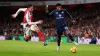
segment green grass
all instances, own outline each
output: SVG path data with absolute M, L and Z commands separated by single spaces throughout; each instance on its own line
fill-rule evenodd
M 87 45 L 82 45 L 76 46 L 78 50 L 78 52 L 76 53 L 72 53 L 71 54 L 70 49 L 74 44 L 68 43 L 63 43 L 61 44 L 61 48 L 59 52 L 56 52 L 56 48 L 57 46 L 56 42 L 50 42 L 47 44 L 49 45 L 44 47 L 41 42 L 31 42 L 17 41 L 9 41 L 5 40 L 7 41 L 0 41 L 0 56 L 100 56 L 100 46 L 98 45 L 91 45 L 93 44 L 89 45 L 91 44 Z

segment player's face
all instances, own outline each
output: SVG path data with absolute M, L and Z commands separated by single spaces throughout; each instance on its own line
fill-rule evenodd
M 34 7 L 32 5 L 29 9 L 30 12 L 33 12 Z
M 62 6 L 57 6 L 57 10 L 60 11 L 62 10 Z

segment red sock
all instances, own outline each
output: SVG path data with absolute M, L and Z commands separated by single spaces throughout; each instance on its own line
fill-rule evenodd
M 42 32 L 40 31 L 38 32 L 37 32 L 39 37 L 42 42 L 44 42 L 44 36 Z
M 25 36 L 25 40 L 28 40 L 29 37 L 27 36 Z

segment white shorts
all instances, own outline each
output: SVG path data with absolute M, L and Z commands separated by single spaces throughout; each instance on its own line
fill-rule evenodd
M 28 36 L 32 35 L 32 31 L 35 31 L 35 27 L 38 26 L 36 24 L 29 26 L 31 27 L 26 27 L 27 24 L 25 24 L 27 23 L 23 24 L 23 30 L 25 35 Z
M 35 31 L 35 27 L 38 25 L 31 25 L 30 30 Z

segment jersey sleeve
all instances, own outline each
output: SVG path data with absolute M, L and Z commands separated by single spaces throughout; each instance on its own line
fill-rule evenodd
M 27 8 L 19 8 L 15 14 L 17 16 L 21 11 L 24 12 L 25 12 Z
M 72 19 L 72 17 L 66 9 L 64 9 L 65 13 Z
M 48 14 L 50 15 L 54 15 L 55 11 L 54 9 L 51 13 Z

